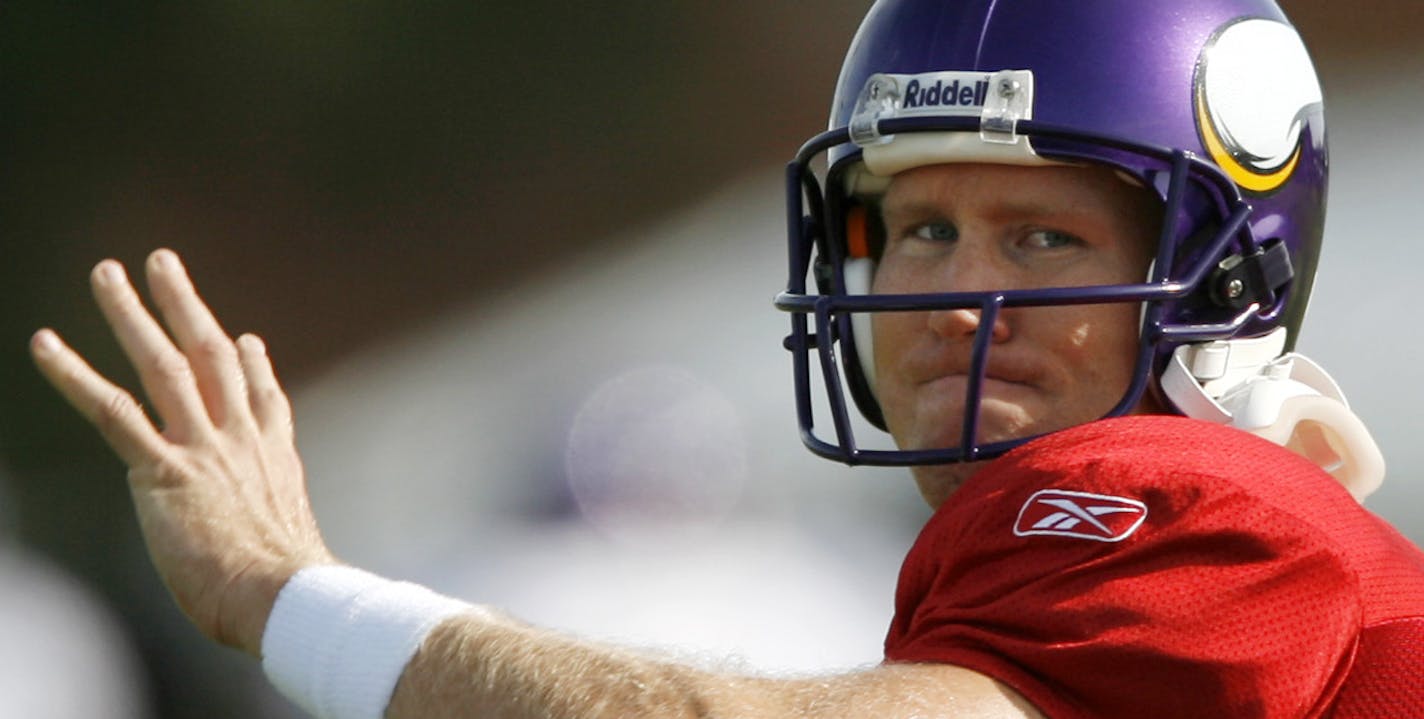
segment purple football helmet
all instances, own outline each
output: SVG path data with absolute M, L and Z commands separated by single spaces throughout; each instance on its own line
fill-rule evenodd
M 1272 0 L 1100 0 L 1062 4 L 1023 0 L 881 0 L 871 9 L 852 42 L 838 82 L 828 131 L 808 141 L 787 168 L 790 277 L 775 306 L 791 314 L 791 332 L 784 344 L 793 354 L 798 416 L 804 443 L 815 453 L 851 464 L 907 465 L 992 458 L 1033 437 L 981 440 L 979 413 L 994 320 L 1004 309 L 1130 302 L 1142 308 L 1133 379 L 1107 417 L 1131 412 L 1149 391 L 1164 405 L 1160 378 L 1178 346 L 1272 335 L 1292 347 L 1311 291 L 1323 227 L 1328 165 L 1320 85 L 1298 35 Z M 917 167 L 951 162 L 1108 166 L 1162 200 L 1163 218 L 1151 267 L 1140 284 L 905 295 L 872 294 L 869 289 L 876 263 L 875 197 L 897 172 Z M 979 312 L 957 445 L 936 448 L 872 449 L 858 441 L 846 394 L 870 423 L 885 429 L 870 359 L 870 316 L 876 313 L 967 309 Z M 814 408 L 824 401 L 829 412 L 819 434 Z

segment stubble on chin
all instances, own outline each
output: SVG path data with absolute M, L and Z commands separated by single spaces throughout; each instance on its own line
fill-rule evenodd
M 948 464 L 915 466 L 910 469 L 918 487 L 921 495 L 932 510 L 937 510 L 947 500 L 976 472 L 984 465 L 985 461 L 973 461 Z

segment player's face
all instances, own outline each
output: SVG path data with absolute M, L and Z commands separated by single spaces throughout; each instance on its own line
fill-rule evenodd
M 1129 185 L 1107 169 L 1084 167 L 1031 167 L 963 164 L 921 167 L 896 175 L 882 200 L 886 242 L 873 285 L 876 293 L 926 293 L 1133 283 L 1144 281 L 1160 216 L 1160 204 L 1144 190 Z M 1017 438 L 1066 428 L 1101 417 L 1121 400 L 1130 382 L 1137 348 L 1140 307 L 1131 303 L 1003 309 L 993 328 L 980 409 L 980 442 Z M 959 445 L 973 340 L 980 321 L 977 309 L 876 314 L 873 320 L 876 392 L 891 434 L 902 449 L 946 448 Z M 916 469 L 926 498 L 937 505 L 971 469 L 963 464 Z

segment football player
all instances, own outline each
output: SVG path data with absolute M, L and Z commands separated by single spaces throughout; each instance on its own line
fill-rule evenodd
M 94 372 L 49 329 L 35 333 L 31 348 L 42 371 L 124 458 L 150 552 L 183 609 L 208 636 L 261 657 L 273 683 L 317 716 L 676 716 L 977 717 L 1424 716 L 1417 658 L 1424 645 L 1424 554 L 1358 504 L 1384 477 L 1379 452 L 1324 370 L 1293 352 L 1321 243 L 1327 163 L 1320 87 L 1298 35 L 1270 0 L 1035 2 L 1028 0 L 883 0 L 873 7 L 849 49 L 827 131 L 808 142 L 787 170 L 791 274 L 777 305 L 790 313 L 798 418 L 811 451 L 850 463 L 909 465 L 934 513 L 904 564 L 882 666 L 841 676 L 790 680 L 727 675 L 573 640 L 425 590 L 340 565 L 326 548 L 309 510 L 285 396 L 257 337 L 230 339 L 200 300 L 175 254 L 156 251 L 144 270 L 167 331 L 143 306 L 120 265 L 102 261 L 91 275 L 99 304 L 140 375 L 164 431 L 154 428 L 130 395 Z M 853 411 L 894 438 L 880 447 Z

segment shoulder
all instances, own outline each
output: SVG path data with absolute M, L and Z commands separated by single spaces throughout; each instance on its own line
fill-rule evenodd
M 1241 559 L 1254 552 L 1279 558 L 1309 553 L 1318 560 L 1340 565 L 1338 576 L 1353 575 L 1355 559 L 1364 546 L 1359 538 L 1378 534 L 1379 522 L 1327 473 L 1291 451 L 1238 429 L 1177 416 L 1151 415 L 1110 419 L 1075 427 L 1035 440 L 986 465 L 940 508 L 925 527 L 912 555 L 932 563 L 961 560 L 967 552 L 1011 552 L 1019 563 L 1049 569 L 1110 554 L 1121 561 L 1171 549 L 1178 561 L 1213 561 L 1221 556 Z M 1133 569 L 1127 562 L 1112 562 L 1127 572 Z
M 1049 435 L 1003 456 L 977 473 L 933 515 L 906 557 L 897 594 L 897 620 L 924 615 L 924 607 L 996 606 L 1052 619 L 1054 632 L 1066 626 L 1065 610 L 1088 626 L 1104 627 L 1126 614 L 1160 626 L 1198 626 L 1197 617 L 1231 618 L 1243 631 L 1261 611 L 1286 618 L 1294 631 L 1310 618 L 1296 612 L 1304 606 L 1345 633 L 1359 621 L 1360 588 L 1350 547 L 1340 539 L 1368 522 L 1368 516 L 1330 476 L 1287 450 L 1238 430 L 1178 417 L 1154 416 L 1106 420 Z M 900 624 L 905 639 L 924 628 Z
M 1011 502 L 1022 498 L 1027 510 L 1028 495 L 1045 492 L 1078 493 L 1119 499 L 1148 513 L 1157 529 L 1202 520 L 1207 512 L 1226 509 L 1247 513 L 1235 518 L 1236 526 L 1269 529 L 1278 522 L 1314 526 L 1333 534 L 1332 524 L 1361 518 L 1364 512 L 1346 490 L 1327 473 L 1293 452 L 1242 430 L 1178 416 L 1144 415 L 1103 420 L 1061 431 L 1027 444 L 986 466 L 963 486 L 964 497 L 955 497 L 947 504 L 972 503 L 976 497 L 999 496 Z M 1104 509 L 1105 514 L 1121 519 L 1130 513 Z M 1277 521 L 1260 523 L 1266 514 Z
M 1233 715 L 1262 701 L 1286 715 L 1298 713 L 1336 677 L 1362 624 L 1360 581 L 1334 526 L 1364 513 L 1329 475 L 1288 451 L 1238 430 L 1177 417 L 1131 417 L 1092 423 L 1037 440 L 989 464 L 966 483 L 931 519 L 905 561 L 886 651 L 891 660 L 954 662 L 1005 680 L 1038 704 L 1075 715 L 1052 697 L 1068 688 L 1097 714 L 1130 715 L 1149 713 L 1133 701 L 1170 686 L 1184 709 L 1170 716 Z M 1139 669 L 1133 677 L 1109 669 L 1130 662 Z M 1278 684 L 1282 690 L 1264 698 L 1260 687 Z
M 912 551 L 907 564 L 960 564 L 970 555 L 992 554 L 1015 557 L 1015 564 L 1026 571 L 1053 570 L 1091 562 L 1098 573 L 1112 566 L 1123 572 L 1139 572 L 1162 561 L 1219 563 L 1218 556 L 1238 560 L 1292 557 L 1306 551 L 1321 562 L 1348 564 L 1340 539 L 1351 525 L 1370 522 L 1369 516 L 1333 478 L 1308 461 L 1283 448 L 1236 429 L 1175 416 L 1134 416 L 1094 422 L 1040 438 L 994 461 L 977 473 L 933 515 Z
M 1051 434 L 1019 448 L 986 467 L 977 478 L 994 484 L 1012 476 L 1022 476 L 1031 481 L 1064 480 L 1119 485 L 1126 481 L 1177 485 L 1192 479 L 1226 481 L 1250 492 L 1267 486 L 1273 490 L 1303 486 L 1317 491 L 1328 487 L 1344 499 L 1348 495 L 1321 469 L 1285 448 L 1235 428 L 1179 416 L 1165 415 L 1139 415 L 1098 421 Z

